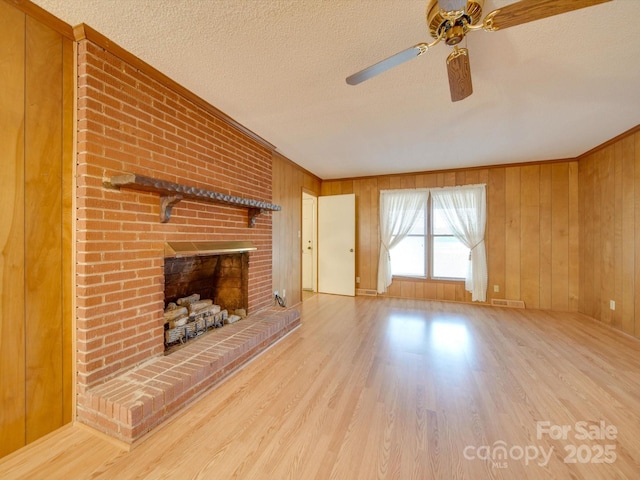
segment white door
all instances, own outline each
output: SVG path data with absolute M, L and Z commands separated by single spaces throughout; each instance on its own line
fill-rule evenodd
M 302 205 L 302 286 L 303 290 L 312 291 L 316 292 L 316 277 L 315 272 L 317 268 L 316 247 L 316 197 L 303 192 Z
M 350 194 L 342 195 L 324 196 L 318 197 L 318 292 L 353 296 L 355 295 L 355 194 Z

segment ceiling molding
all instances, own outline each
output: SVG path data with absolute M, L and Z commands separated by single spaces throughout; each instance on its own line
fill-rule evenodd
M 589 156 L 596 152 L 606 148 L 611 145 L 616 143 L 625 137 L 632 135 L 640 131 L 640 124 L 620 134 L 584 153 L 578 156 L 577 159 L 580 160 Z
M 385 174 L 365 176 L 323 179 L 322 182 L 335 182 L 344 181 L 363 180 L 379 178 L 398 177 L 420 175 L 445 174 L 449 173 L 464 172 L 495 169 L 503 168 L 518 167 L 576 162 L 579 158 L 564 158 L 560 159 L 540 160 L 539 161 L 521 162 L 465 167 L 446 169 L 431 170 L 402 173 Z
M 275 151 L 276 147 L 229 116 L 206 101 L 147 63 L 129 52 L 102 34 L 86 24 L 83 23 L 73 27 L 73 33 L 76 41 L 88 40 L 136 68 L 156 81 L 192 102 L 216 118 L 224 122 L 270 151 Z

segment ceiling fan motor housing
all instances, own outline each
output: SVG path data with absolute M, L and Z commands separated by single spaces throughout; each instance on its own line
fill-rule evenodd
M 442 28 L 446 28 L 444 39 L 447 44 L 454 45 L 460 43 L 466 33 L 465 25 L 474 25 L 480 22 L 482 14 L 482 9 L 484 5 L 484 0 L 467 0 L 465 11 L 460 11 L 452 19 L 450 15 L 443 15 L 438 0 L 431 0 L 427 8 L 427 23 L 431 36 L 435 39 L 439 38 Z
M 446 22 L 441 28 L 445 28 L 445 43 L 451 46 L 457 45 L 463 40 L 467 30 L 465 23 L 464 22 L 464 18 L 459 20 L 451 26 L 450 22 Z

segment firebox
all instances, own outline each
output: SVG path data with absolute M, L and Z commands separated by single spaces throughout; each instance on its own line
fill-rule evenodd
M 165 319 L 165 353 L 169 353 L 188 341 L 201 335 L 212 329 L 217 328 L 247 315 L 248 303 L 248 280 L 249 252 L 256 249 L 251 242 L 238 241 L 234 242 L 172 242 L 165 245 L 164 275 Z

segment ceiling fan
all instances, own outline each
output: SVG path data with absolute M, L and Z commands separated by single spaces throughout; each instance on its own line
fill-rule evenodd
M 459 48 L 458 44 L 464 39 L 467 33 L 478 30 L 495 31 L 583 8 L 607 2 L 612 0 L 521 0 L 492 11 L 480 22 L 484 0 L 430 0 L 427 9 L 427 24 L 434 41 L 430 43 L 419 43 L 360 71 L 346 78 L 347 85 L 356 85 L 413 58 L 424 54 L 431 48 L 442 41 L 453 48 L 453 52 L 447 57 L 447 66 L 451 98 L 454 103 L 465 98 L 473 93 L 468 52 L 467 48 Z

